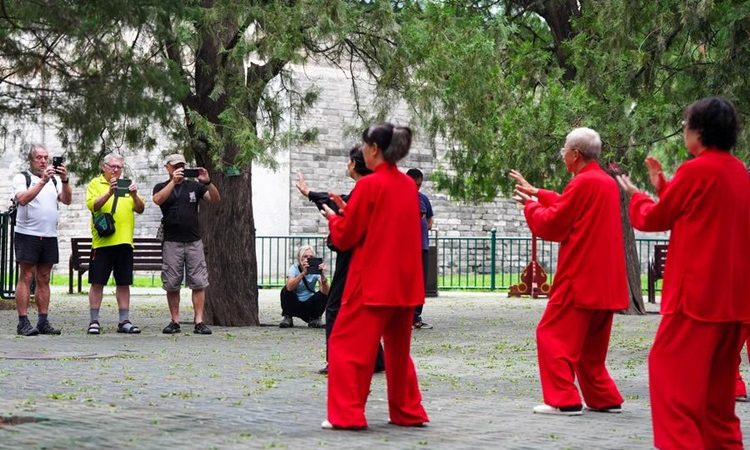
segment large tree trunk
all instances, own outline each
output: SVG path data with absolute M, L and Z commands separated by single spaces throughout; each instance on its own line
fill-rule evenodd
M 208 267 L 210 285 L 207 290 L 205 316 L 205 323 L 223 326 L 246 326 L 259 324 L 258 305 L 257 264 L 255 242 L 255 230 L 252 203 L 251 169 L 247 167 L 239 176 L 228 176 L 220 171 L 210 171 L 211 179 L 221 194 L 221 201 L 217 204 L 201 204 L 201 223 Z
M 647 313 L 644 305 L 641 285 L 641 279 L 640 260 L 636 245 L 635 236 L 629 216 L 629 198 L 620 187 L 620 202 L 621 218 L 624 242 L 629 296 L 629 307 L 623 313 L 633 315 L 642 315 Z M 605 167 L 605 169 L 613 178 L 620 171 Z

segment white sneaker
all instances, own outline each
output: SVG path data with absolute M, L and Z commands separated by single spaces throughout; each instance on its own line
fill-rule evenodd
M 324 420 L 321 424 L 321 428 L 330 430 L 334 429 L 333 425 L 327 420 Z
M 602 408 L 595 408 L 587 406 L 585 406 L 585 409 L 591 411 L 596 412 L 617 414 L 622 413 L 622 407 L 623 406 L 619 405 L 618 406 L 614 406 Z
M 582 409 L 572 410 L 562 410 L 558 408 L 545 404 L 534 406 L 533 411 L 536 414 L 556 415 L 571 416 L 577 416 L 582 415 Z
M 743 395 L 739 395 L 735 397 L 735 398 L 737 402 L 748 402 L 748 398 L 746 395 L 742 396 Z

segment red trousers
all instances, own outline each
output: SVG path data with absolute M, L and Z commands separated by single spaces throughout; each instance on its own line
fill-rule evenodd
M 421 403 L 421 396 L 416 373 L 410 354 L 411 335 L 414 307 L 385 307 L 360 305 L 354 299 L 342 305 L 329 342 L 328 409 L 328 421 L 336 427 L 345 428 L 362 428 L 367 426 L 365 407 L 370 388 L 379 339 L 383 337 L 390 421 L 395 424 L 406 426 L 424 423 L 430 421 Z
M 622 404 L 623 399 L 605 366 L 614 311 L 604 310 L 588 310 L 575 307 L 573 298 L 569 296 L 560 302 L 548 303 L 537 329 L 537 348 L 540 374 L 544 403 L 554 407 L 560 407 L 581 405 L 581 398 L 574 382 L 576 377 L 587 405 L 594 408 L 603 408 Z
M 735 414 L 735 382 L 738 365 L 738 358 L 743 342 L 742 324 L 738 322 L 717 323 L 697 321 L 679 313 L 663 316 L 649 355 L 649 386 L 655 447 L 662 449 L 725 449 L 742 448 L 742 439 L 739 420 Z

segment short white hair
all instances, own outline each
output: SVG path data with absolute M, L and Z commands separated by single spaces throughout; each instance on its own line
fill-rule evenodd
M 297 260 L 300 261 L 305 252 L 309 250 L 312 251 L 314 257 L 315 253 L 315 252 L 314 248 L 310 245 L 305 244 L 300 246 L 297 252 Z
M 564 147 L 578 150 L 585 159 L 592 160 L 598 159 L 601 152 L 601 147 L 602 145 L 600 136 L 594 129 L 583 127 L 573 129 L 567 136 Z
M 124 157 L 121 155 L 117 153 L 110 153 L 106 155 L 105 155 L 103 159 L 102 160 L 102 168 L 104 164 L 108 164 L 114 160 L 118 160 L 124 164 Z

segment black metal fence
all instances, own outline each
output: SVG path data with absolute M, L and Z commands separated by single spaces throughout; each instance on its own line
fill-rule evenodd
M 15 298 L 15 289 L 18 277 L 18 267 L 15 260 L 14 253 L 14 225 L 8 212 L 2 212 L 0 216 L 0 276 L 2 279 L 2 285 L 0 295 L 3 299 L 11 299 Z

